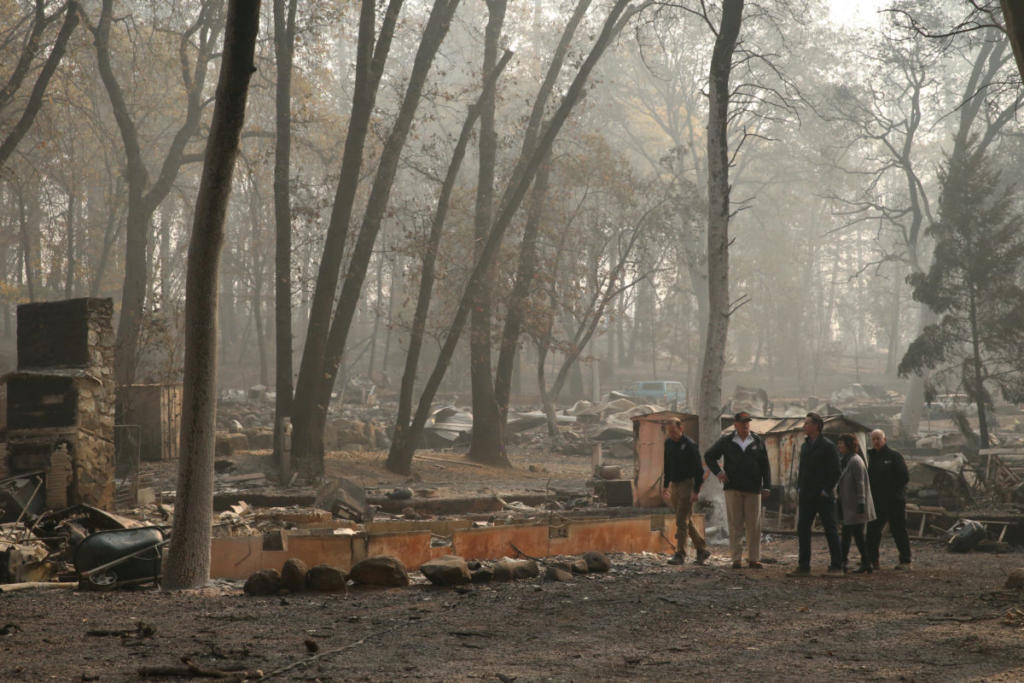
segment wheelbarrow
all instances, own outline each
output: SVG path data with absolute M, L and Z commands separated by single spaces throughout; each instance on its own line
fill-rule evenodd
M 170 540 L 165 540 L 163 530 L 156 526 L 102 531 L 90 535 L 80 542 L 74 553 L 73 564 L 80 577 L 79 588 L 86 590 L 109 590 L 121 586 L 143 584 L 149 582 L 158 584 L 161 577 L 162 549 Z

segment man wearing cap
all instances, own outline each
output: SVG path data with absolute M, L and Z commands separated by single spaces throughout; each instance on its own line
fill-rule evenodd
M 744 531 L 746 536 L 749 568 L 760 568 L 761 502 L 770 492 L 771 475 L 767 452 L 761 438 L 750 430 L 751 415 L 742 410 L 734 415 L 734 430 L 718 439 L 704 455 L 704 460 L 711 472 L 719 478 L 724 487 L 733 568 L 742 568 L 742 542 Z M 719 465 L 719 459 L 724 461 L 724 467 Z
M 692 504 L 697 501 L 704 474 L 697 444 L 684 434 L 681 421 L 677 418 L 671 418 L 665 426 L 667 437 L 664 446 L 664 468 L 662 482 L 662 496 L 670 503 L 676 514 L 676 551 L 668 563 L 674 565 L 684 565 L 686 541 L 688 534 L 693 544 L 696 554 L 695 563 L 703 564 L 710 555 L 706 548 L 706 541 L 697 530 L 692 521 Z
M 841 473 L 840 456 L 836 445 L 822 434 L 824 424 L 823 417 L 811 411 L 804 420 L 804 431 L 807 437 L 800 450 L 798 480 L 798 538 L 799 544 L 798 567 L 787 576 L 810 576 L 811 544 L 811 532 L 815 517 L 820 516 L 830 554 L 830 563 L 827 576 L 843 576 L 841 545 L 837 530 L 835 510 L 835 490 Z

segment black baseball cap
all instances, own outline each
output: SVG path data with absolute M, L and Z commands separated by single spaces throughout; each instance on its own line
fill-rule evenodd
M 747 411 L 741 411 L 734 414 L 734 422 L 748 422 L 752 421 L 752 417 Z

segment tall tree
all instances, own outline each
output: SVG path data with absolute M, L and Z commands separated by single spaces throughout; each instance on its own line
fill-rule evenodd
M 275 62 L 277 67 L 277 77 L 275 85 L 275 126 L 276 130 L 274 168 L 275 262 L 275 369 L 274 454 L 282 479 L 288 480 L 292 463 L 285 461 L 284 436 L 284 420 L 290 416 L 293 389 L 292 370 L 292 290 L 291 267 L 292 234 L 290 189 L 291 157 L 291 87 L 295 34 L 295 17 L 297 0 L 273 0 Z
M 422 35 L 399 112 L 384 144 L 354 247 L 350 255 L 349 264 L 333 314 L 320 362 L 311 361 L 307 367 L 308 342 L 304 353 L 293 406 L 293 453 L 300 471 L 308 478 L 313 478 L 323 473 L 323 436 L 330 399 L 353 320 L 361 297 L 362 288 L 382 221 L 386 213 L 401 154 L 409 134 L 433 60 L 450 27 L 450 23 L 460 0 L 435 0 Z M 310 366 L 319 366 L 321 371 L 314 375 L 309 374 Z
M 938 220 L 926 230 L 935 240 L 934 260 L 926 273 L 915 273 L 908 278 L 916 299 L 929 307 L 940 318 L 928 327 L 912 342 L 899 366 L 900 375 L 919 374 L 925 369 L 935 370 L 931 385 L 945 385 L 953 391 L 963 389 L 977 407 L 982 448 L 988 447 L 990 434 L 987 413 L 992 406 L 992 396 L 985 385 L 996 385 L 1006 399 L 1017 403 L 1024 398 L 1024 359 L 1020 353 L 1024 336 L 1024 288 L 1021 284 L 1024 273 L 1024 218 L 1016 208 L 1018 197 L 1014 186 L 1003 179 L 983 150 L 975 148 L 962 155 L 950 155 L 941 176 L 942 188 Z
M 226 215 L 247 100 L 249 80 L 255 71 L 254 56 L 259 23 L 259 0 L 230 0 L 228 7 L 222 61 L 189 246 L 186 292 L 186 346 L 180 442 L 180 456 L 174 526 L 168 560 L 163 571 L 163 586 L 170 590 L 202 586 L 209 580 L 216 402 L 217 352 L 217 278 Z
M 125 155 L 128 202 L 126 221 L 126 248 L 121 313 L 117 331 L 115 369 L 119 386 L 132 383 L 138 359 L 138 349 L 148 281 L 147 254 L 153 214 L 166 196 L 186 159 L 186 146 L 198 133 L 205 103 L 204 92 L 209 63 L 214 57 L 220 18 L 220 2 L 204 2 L 195 17 L 179 34 L 180 75 L 186 98 L 185 117 L 175 132 L 162 161 L 158 175 L 152 181 L 146 161 L 146 155 L 135 113 L 130 108 L 115 68 L 111 45 L 111 30 L 113 22 L 113 0 L 103 0 L 99 21 L 92 28 L 99 72 L 107 93 L 121 137 Z
M 729 81 L 733 57 L 742 22 L 744 0 L 724 0 L 710 66 L 708 90 L 709 96 L 707 147 L 708 173 L 708 224 L 707 247 L 708 285 L 708 325 L 703 358 L 697 411 L 700 416 L 700 438 L 702 450 L 708 448 L 720 431 L 722 383 L 729 319 L 733 312 L 733 305 L 729 298 L 729 235 L 730 201 L 728 133 L 730 88 Z

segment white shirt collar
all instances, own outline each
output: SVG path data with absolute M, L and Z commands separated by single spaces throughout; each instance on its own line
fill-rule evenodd
M 753 443 L 753 433 L 749 431 L 746 439 L 741 439 L 738 433 L 734 433 L 733 440 L 736 443 L 740 445 L 741 449 L 745 450 L 749 444 Z

